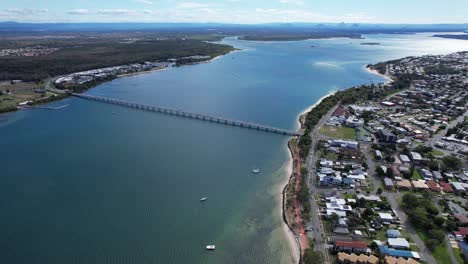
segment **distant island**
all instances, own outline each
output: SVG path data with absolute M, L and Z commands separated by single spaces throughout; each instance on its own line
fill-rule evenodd
M 380 43 L 376 42 L 363 42 L 365 43 L 360 43 L 360 45 L 380 45 Z
M 337 33 L 329 32 L 331 33 L 321 32 L 304 33 L 296 32 L 273 32 L 269 33 L 260 33 L 250 34 L 239 37 L 239 39 L 243 40 L 254 41 L 294 41 L 312 39 L 319 39 L 340 38 L 363 39 L 362 34 L 350 33 Z
M 433 37 L 446 38 L 451 39 L 468 40 L 468 34 L 435 34 L 437 35 L 433 35 Z M 468 32 L 464 32 L 467 33 L 468 33 Z

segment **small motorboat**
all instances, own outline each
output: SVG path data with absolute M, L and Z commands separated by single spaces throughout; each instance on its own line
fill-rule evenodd
M 208 250 L 215 250 L 215 245 L 207 245 L 206 248 Z
M 252 172 L 257 174 L 258 173 L 261 171 L 258 169 L 253 169 Z
M 200 202 L 203 202 L 207 200 L 209 198 L 205 197 L 202 197 L 200 200 Z

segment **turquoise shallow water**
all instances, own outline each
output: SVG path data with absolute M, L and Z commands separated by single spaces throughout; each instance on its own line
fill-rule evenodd
M 282 229 L 278 206 L 279 184 L 285 177 L 284 166 L 289 158 L 285 145 L 288 139 L 282 136 L 123 108 L 74 98 L 70 98 L 51 105 L 71 104 L 59 111 L 27 110 L 0 116 L 0 158 L 2 166 L 0 177 L 0 257 L 4 263 L 289 263 L 291 259 L 289 248 Z M 363 66 L 369 63 L 412 55 L 468 50 L 468 42 L 430 38 L 428 34 L 414 35 L 370 35 L 365 42 L 382 42 L 381 46 L 361 46 L 362 40 L 337 39 L 288 42 L 245 42 L 230 38 L 223 41 L 242 49 L 208 63 L 116 79 L 89 90 L 89 94 L 110 97 L 251 121 L 291 129 L 297 129 L 297 115 L 328 92 L 359 84 L 383 81 L 380 77 L 364 71 Z M 217 244 L 217 250 L 209 253 L 204 250 L 205 244 Z M 254 168 L 260 168 L 262 173 L 254 175 L 250 172 Z M 210 197 L 206 203 L 198 202 L 203 195 Z

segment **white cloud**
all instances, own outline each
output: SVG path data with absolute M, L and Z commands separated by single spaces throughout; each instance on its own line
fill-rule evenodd
M 133 0 L 134 2 L 146 4 L 152 5 L 154 3 L 152 1 L 146 0 Z
M 87 9 L 72 9 L 67 12 L 68 14 L 79 15 L 85 15 L 90 13 L 91 12 Z
M 39 9 L 21 8 L 10 8 L 5 10 L 6 13 L 14 14 L 19 15 L 36 15 L 43 14 L 48 12 L 48 9 Z
M 305 3 L 301 0 L 279 0 L 280 3 L 285 4 L 303 5 Z
M 100 9 L 102 10 L 98 10 L 97 13 L 103 15 L 132 15 L 137 13 L 137 11 L 136 10 L 122 9 Z
M 182 2 L 176 5 L 177 8 L 188 9 L 192 9 L 205 7 L 208 5 L 199 3 L 193 2 Z

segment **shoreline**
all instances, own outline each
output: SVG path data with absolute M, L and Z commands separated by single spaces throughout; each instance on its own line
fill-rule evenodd
M 166 67 L 162 68 L 154 69 L 129 73 L 117 75 L 116 74 L 114 78 L 100 82 L 84 90 L 79 93 L 83 93 L 93 88 L 106 82 L 112 81 L 114 79 L 128 77 L 135 76 L 143 74 L 147 74 L 155 72 L 160 71 L 168 70 L 169 67 Z M 197 62 L 185 64 L 179 66 L 171 65 L 170 67 L 177 67 L 188 66 L 206 63 L 209 63 L 221 57 L 229 54 L 238 50 L 235 49 L 227 53 L 218 55 L 208 60 Z M 56 102 L 68 97 L 69 96 L 60 96 L 60 94 L 54 97 L 50 97 L 48 101 L 42 102 L 34 102 L 33 105 L 41 105 Z M 0 115 L 7 113 L 10 113 L 22 110 L 23 108 L 15 106 L 17 108 L 12 108 L 5 111 L 0 111 Z M 61 76 L 56 76 L 50 78 L 52 81 Z M 63 94 L 67 94 L 67 90 L 63 90 Z
M 286 239 L 290 248 L 291 255 L 294 263 L 300 263 L 301 257 L 300 243 L 298 239 L 287 222 L 285 211 L 286 201 L 285 197 L 285 193 L 290 181 L 293 174 L 293 162 L 292 153 L 289 147 L 289 140 L 286 149 L 289 152 L 288 159 L 285 163 L 284 171 L 285 175 L 289 175 L 289 177 L 282 177 L 284 178 L 279 184 L 279 190 L 282 194 L 281 196 L 280 207 L 282 220 L 282 228 L 286 237 Z
M 377 75 L 384 78 L 385 79 L 384 83 L 387 84 L 392 83 L 394 80 L 389 76 L 385 74 L 382 74 L 376 70 L 366 66 L 364 66 L 365 70 L 370 73 L 376 75 Z
M 280 184 L 280 188 L 282 200 L 281 205 L 281 213 L 283 221 L 283 228 L 295 262 L 299 264 L 302 258 L 301 253 L 301 246 L 298 237 L 294 234 L 293 230 L 287 220 L 286 213 L 286 190 L 290 183 L 293 178 L 294 164 L 294 153 L 292 149 L 290 144 L 292 139 L 287 141 L 287 149 L 289 154 L 286 168 L 284 170 L 286 176 Z M 336 93 L 336 91 L 331 91 L 317 100 L 314 104 L 308 107 L 299 113 L 297 118 L 298 130 L 304 130 L 304 121 L 306 116 L 310 111 L 316 107 L 326 98 Z

